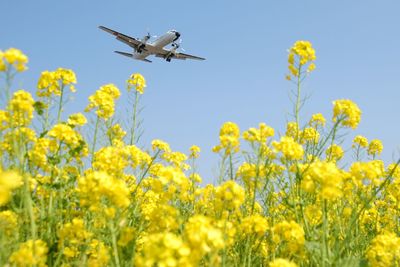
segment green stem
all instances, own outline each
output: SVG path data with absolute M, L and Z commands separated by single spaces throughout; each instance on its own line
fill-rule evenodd
M 139 98 L 139 94 L 136 90 L 135 92 L 135 103 L 133 109 L 133 124 L 131 130 L 131 136 L 130 145 L 133 145 L 135 142 L 135 133 L 136 129 L 137 111 L 137 107 Z
M 34 240 L 36 240 L 37 236 L 36 229 L 36 225 L 34 215 L 32 201 L 29 186 L 29 181 L 27 175 L 23 175 L 24 179 L 24 187 L 25 203 L 26 207 L 27 207 L 30 220 L 30 224 L 31 238 Z
M 64 87 L 62 84 L 61 89 L 61 93 L 59 101 L 59 104 L 57 118 L 57 123 L 61 122 L 60 121 L 61 114 L 62 110 L 63 99 L 64 91 Z
M 119 257 L 117 244 L 116 237 L 115 233 L 114 222 L 109 222 L 109 228 L 111 233 L 112 239 L 113 252 L 115 261 L 117 267 L 120 267 Z
M 9 103 L 9 102 L 11 98 L 11 86 L 14 75 L 11 72 L 11 68 L 7 68 L 6 75 L 6 89 L 5 87 L 6 95 L 6 102 L 5 104 Z
M 229 165 L 230 179 L 233 180 L 234 180 L 233 173 L 233 164 L 232 159 L 232 155 L 230 152 L 229 157 Z
M 95 146 L 96 148 L 97 135 L 99 123 L 99 116 L 97 116 L 95 125 L 94 138 L 93 136 L 92 152 L 91 150 L 92 156 L 92 164 L 94 160 Z
M 321 248 L 322 250 L 322 266 L 326 266 L 326 263 L 329 262 L 329 251 L 328 242 L 327 238 L 329 234 L 329 228 L 327 214 L 327 200 L 325 199 L 323 203 L 323 247 Z
M 301 69 L 302 65 L 300 63 L 299 65 L 297 79 L 297 90 L 295 112 L 297 126 L 300 127 L 300 120 L 299 116 L 301 100 L 300 94 L 301 96 Z M 297 135 L 297 139 L 299 139 L 299 135 L 298 137 Z M 298 133 L 296 134 L 298 135 Z

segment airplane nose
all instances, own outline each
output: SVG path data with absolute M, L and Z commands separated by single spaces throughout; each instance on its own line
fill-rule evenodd
M 175 36 L 176 36 L 174 40 L 175 41 L 182 35 L 178 32 L 175 32 Z

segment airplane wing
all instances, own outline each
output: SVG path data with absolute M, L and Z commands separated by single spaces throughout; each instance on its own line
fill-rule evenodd
M 146 50 L 146 44 L 141 41 L 137 39 L 126 35 L 113 30 L 103 26 L 99 26 L 100 29 L 105 31 L 115 36 L 117 40 L 118 40 L 126 44 L 135 49 L 136 49 L 141 46 L 144 46 L 140 49 L 145 50 Z
M 169 57 L 171 59 L 178 59 L 183 60 L 190 59 L 201 60 L 205 60 L 205 58 L 200 57 L 184 53 L 171 51 L 172 50 L 162 49 L 156 53 L 155 54 L 156 57 L 164 58 L 165 59 Z

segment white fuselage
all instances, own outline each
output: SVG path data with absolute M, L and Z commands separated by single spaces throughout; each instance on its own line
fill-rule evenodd
M 178 39 L 180 35 L 176 31 L 172 30 L 170 30 L 165 34 L 161 36 L 152 42 L 148 42 L 157 49 L 163 48 L 168 45 L 172 43 Z M 133 58 L 141 60 L 152 54 L 152 50 L 144 50 L 140 52 L 134 51 L 133 54 Z

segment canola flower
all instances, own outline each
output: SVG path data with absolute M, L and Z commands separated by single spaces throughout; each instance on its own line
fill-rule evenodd
M 25 70 L 28 59 L 21 51 L 14 49 L 0 51 L 0 71 L 6 79 L 6 97 L 0 111 L 0 266 L 224 266 L 364 266 L 399 266 L 400 252 L 400 174 L 399 161 L 386 164 L 380 158 L 383 148 L 383 142 L 355 133 L 349 148 L 341 131 L 358 128 L 361 118 L 361 109 L 351 100 L 337 100 L 333 102 L 332 123 L 328 123 L 324 114 L 316 113 L 300 122 L 301 83 L 315 68 L 315 51 L 309 41 L 297 41 L 288 52 L 289 79 L 296 84 L 297 100 L 292 114 L 295 120 L 289 121 L 283 130 L 276 129 L 263 122 L 242 132 L 235 122 L 227 122 L 222 125 L 212 150 L 221 157 L 215 183 L 202 185 L 202 178 L 196 170 L 201 149 L 193 144 L 186 153 L 174 150 L 166 141 L 155 139 L 148 145 L 140 144 L 136 111 L 147 83 L 140 73 L 133 73 L 127 81 L 128 94 L 134 89 L 133 117 L 126 123 L 118 117 L 116 101 L 122 94 L 114 84 L 106 84 L 93 93 L 85 110 L 95 114 L 62 114 L 66 103 L 62 98 L 66 87 L 75 92 L 76 74 L 71 70 L 61 68 L 40 74 L 35 97 L 23 89 L 11 93 L 10 76 Z M 57 119 L 48 111 L 58 107 Z M 346 156 L 352 152 L 355 160 L 349 161 Z
M 22 179 L 20 175 L 14 171 L 5 171 L 7 172 L 2 171 L 1 173 L 0 171 L 0 207 L 8 203 L 12 195 L 12 191 L 17 188 L 22 186 Z
M 18 49 L 14 48 L 10 48 L 4 51 L 0 50 L 0 72 L 8 71 L 11 67 L 15 68 L 16 71 L 21 72 L 27 70 L 28 57 L 24 54 Z
M 109 119 L 114 113 L 115 109 L 115 100 L 119 98 L 120 94 L 119 89 L 115 85 L 111 84 L 107 84 L 99 88 L 94 94 L 89 97 L 89 105 L 85 108 L 85 112 L 88 112 L 95 108 L 97 116 L 105 120 Z
M 128 92 L 131 88 L 135 88 L 136 91 L 140 93 L 138 94 L 142 94 L 144 93 L 144 89 L 146 86 L 146 81 L 144 77 L 141 74 L 137 73 L 133 73 L 127 81 L 128 88 Z

